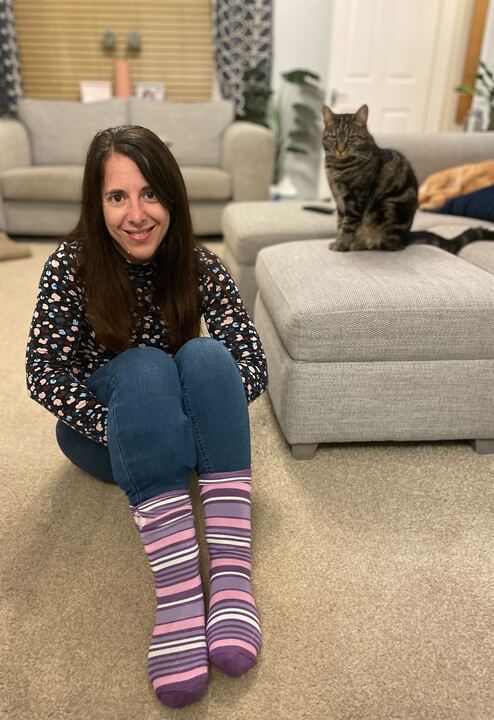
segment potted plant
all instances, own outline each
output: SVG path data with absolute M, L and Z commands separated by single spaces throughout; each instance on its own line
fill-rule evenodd
M 296 69 L 281 74 L 282 82 L 275 94 L 269 86 L 265 74 L 260 68 L 251 68 L 244 73 L 245 91 L 245 103 L 243 116 L 237 118 L 261 124 L 272 129 L 275 136 L 276 145 L 275 164 L 273 178 L 273 185 L 280 183 L 285 175 L 287 155 L 305 156 L 305 163 L 296 163 L 292 169 L 295 173 L 302 168 L 306 169 L 308 178 L 314 176 L 314 182 L 317 182 L 317 168 L 320 153 L 322 128 L 321 117 L 321 109 L 324 99 L 324 92 L 318 84 L 320 80 L 318 75 L 308 70 Z M 304 195 L 311 196 L 312 191 L 306 191 Z
M 477 95 L 483 97 L 486 102 L 488 109 L 488 125 L 487 130 L 491 131 L 494 130 L 494 74 L 482 60 L 479 60 L 479 71 L 475 74 L 476 82 L 472 85 L 465 84 L 454 87 L 456 92 L 468 94 L 473 96 Z

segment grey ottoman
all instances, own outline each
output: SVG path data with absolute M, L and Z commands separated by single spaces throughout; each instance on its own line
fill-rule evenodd
M 268 357 L 269 392 L 278 421 L 295 457 L 310 458 L 320 442 L 403 441 L 470 439 L 479 452 L 494 452 L 494 276 L 481 268 L 433 247 L 417 245 L 395 253 L 377 252 L 335 253 L 328 250 L 328 240 L 285 243 L 260 250 L 256 264 L 257 294 L 254 318 Z
M 330 205 L 317 201 L 283 201 L 279 202 L 250 202 L 232 203 L 226 206 L 222 216 L 222 229 L 224 242 L 223 257 L 237 284 L 244 302 L 249 312 L 253 312 L 256 293 L 255 264 L 258 252 L 265 247 L 282 243 L 308 239 L 333 238 L 336 234 L 336 215 L 327 215 L 303 210 L 303 204 Z M 480 225 L 494 229 L 494 224 L 482 220 L 417 211 L 414 220 L 413 229 L 428 229 L 447 237 L 452 237 L 469 227 Z
M 237 284 L 244 303 L 248 311 L 252 314 L 257 290 L 255 278 L 255 264 L 258 253 L 262 248 L 280 243 L 306 239 L 333 237 L 336 233 L 336 216 L 302 210 L 303 204 L 325 205 L 318 202 L 281 201 L 279 202 L 253 202 L 231 203 L 224 209 L 222 217 L 222 227 L 224 246 L 222 256 Z

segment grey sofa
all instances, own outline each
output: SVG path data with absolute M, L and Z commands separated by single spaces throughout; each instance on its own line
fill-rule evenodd
M 149 127 L 168 143 L 182 170 L 188 192 L 194 229 L 197 235 L 212 235 L 221 233 L 221 214 L 227 202 L 264 200 L 268 198 L 274 160 L 274 136 L 267 128 L 244 122 L 233 122 L 233 105 L 228 101 L 193 103 L 161 102 L 135 98 L 86 103 L 23 98 L 19 103 L 17 119 L 0 118 L 0 230 L 14 236 L 61 236 L 73 228 L 79 213 L 83 167 L 89 142 L 97 131 L 113 126 L 135 124 Z
M 223 215 L 224 257 L 238 285 L 246 306 L 253 311 L 256 293 L 255 264 L 258 252 L 263 248 L 280 243 L 309 239 L 334 237 L 336 230 L 336 215 L 323 215 L 302 210 L 303 202 L 291 201 L 274 203 L 234 203 L 227 206 Z M 477 133 L 448 133 L 428 134 L 422 133 L 375 135 L 379 146 L 395 148 L 405 154 L 412 164 L 420 183 L 433 172 L 458 165 L 494 158 L 494 132 Z M 412 229 L 430 229 L 448 236 L 459 233 L 466 227 L 482 225 L 494 229 L 494 224 L 482 220 L 418 211 Z

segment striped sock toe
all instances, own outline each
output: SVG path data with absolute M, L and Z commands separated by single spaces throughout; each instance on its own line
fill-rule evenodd
M 239 676 L 255 665 L 261 642 L 261 629 L 251 583 L 251 571 L 252 565 L 251 552 L 250 469 L 233 473 L 219 473 L 199 475 L 206 528 L 206 536 L 210 557 L 210 600 L 206 631 L 210 661 L 228 675 Z
M 205 633 L 204 599 L 199 569 L 199 550 L 196 539 L 191 501 L 187 490 L 165 493 L 131 507 L 154 578 L 157 606 L 156 621 L 151 640 L 148 657 L 148 671 L 156 695 L 161 702 L 173 708 L 182 707 L 198 700 L 205 692 L 208 676 L 208 660 Z

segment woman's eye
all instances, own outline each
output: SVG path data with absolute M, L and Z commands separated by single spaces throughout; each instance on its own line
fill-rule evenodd
M 111 195 L 110 198 L 109 198 L 111 202 L 120 203 L 122 199 L 122 195 L 118 193 Z
M 156 199 L 156 196 L 154 192 L 155 191 L 149 190 L 147 192 L 146 190 L 145 196 L 147 199 L 152 200 Z

